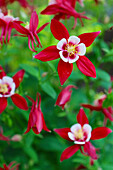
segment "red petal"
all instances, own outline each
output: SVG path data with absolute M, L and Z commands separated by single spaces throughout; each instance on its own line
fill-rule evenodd
M 79 56 L 79 58 L 76 62 L 78 68 L 84 75 L 89 76 L 95 78 L 96 78 L 96 72 L 95 67 L 92 63 L 87 57 L 83 56 Z
M 110 133 L 112 132 L 112 130 L 106 127 L 99 127 L 95 129 L 91 132 L 91 140 L 95 140 L 99 139 L 104 138 Z
M 69 38 L 69 34 L 67 28 L 60 22 L 55 19 L 52 19 L 51 22 L 51 26 L 50 24 L 51 31 L 54 37 L 59 40 L 64 39 L 62 38 L 68 39 Z
M 79 146 L 77 145 L 73 145 L 73 146 L 66 148 L 63 152 L 61 156 L 60 161 L 62 161 L 69 158 L 75 154 L 79 149 Z
M 37 34 L 43 30 L 49 23 L 50 22 L 46 23 L 39 28 L 36 32 Z
M 14 27 L 19 33 L 27 35 L 25 34 L 29 34 L 29 30 L 25 28 L 19 24 L 15 22 L 13 22 Z
M 73 69 L 73 64 L 67 63 L 60 59 L 60 62 L 59 60 L 57 71 L 58 69 L 58 73 L 60 80 L 61 85 L 63 85 L 70 75 Z
M 82 127 L 84 124 L 89 124 L 88 118 L 87 117 L 83 109 L 84 108 L 80 108 L 80 110 L 77 116 L 77 120 L 79 124 L 81 124 Z
M 102 31 L 98 31 L 98 32 L 84 33 L 78 36 L 80 39 L 80 43 L 84 43 L 86 47 L 88 47 L 92 44 L 95 39 L 100 33 Z
M 106 117 L 107 118 L 112 121 L 113 121 L 113 119 L 112 115 L 107 109 L 103 108 L 102 111 Z
M 91 110 L 91 111 L 96 110 L 97 111 L 101 111 L 102 109 L 102 107 L 100 106 L 95 106 L 88 104 L 81 104 L 81 106 L 82 106 Z
M 16 85 L 16 88 L 18 88 L 23 79 L 23 78 L 25 71 L 23 69 L 19 71 L 12 77 Z
M 90 142 L 86 142 L 84 146 L 84 151 L 93 159 L 97 160 L 98 159 L 96 153 L 96 149 Z
M 40 60 L 44 62 L 54 60 L 59 58 L 60 57 L 59 54 L 59 50 L 55 47 L 57 46 L 52 46 L 48 47 L 33 57 Z
M 43 114 L 42 115 L 43 126 L 43 130 L 48 131 L 46 132 L 50 132 L 52 131 L 48 129 L 45 122 Z
M 5 75 L 6 77 L 6 74 L 1 65 L 0 67 L 0 79 L 2 79 Z
M 23 110 L 28 110 L 27 102 L 26 101 L 23 97 L 18 94 L 15 94 L 11 96 L 11 98 L 14 104 L 18 107 Z
M 3 97 L 0 97 L 0 113 L 2 113 L 5 109 L 7 105 L 7 98 Z
M 72 141 L 68 136 L 68 132 L 70 132 L 70 128 L 62 128 L 60 129 L 54 129 L 55 132 L 59 134 L 57 135 L 59 135 L 63 138 L 67 140 Z
M 35 32 L 38 26 L 39 21 L 38 16 L 36 12 L 37 11 L 33 11 L 31 16 L 29 29 L 31 30 L 29 31 Z
M 47 6 L 47 8 L 45 8 L 42 12 L 41 10 L 41 14 L 52 15 L 53 15 L 59 12 L 59 5 L 56 4 L 54 5 L 55 4 Z

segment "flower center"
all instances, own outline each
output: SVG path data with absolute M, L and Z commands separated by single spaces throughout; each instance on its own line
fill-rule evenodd
M 77 45 L 73 45 L 67 44 L 66 49 L 70 56 L 71 55 L 75 55 L 73 54 L 77 53 L 76 46 L 77 48 Z
M 8 85 L 6 84 L 0 84 L 0 93 L 4 94 L 8 92 L 9 88 L 8 90 Z
M 78 129 L 80 130 L 75 130 L 74 135 L 76 139 L 80 139 L 83 140 L 84 136 L 84 134 L 83 129 Z

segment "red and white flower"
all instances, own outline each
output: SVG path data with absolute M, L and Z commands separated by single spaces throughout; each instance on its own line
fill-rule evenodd
M 97 157 L 96 152 L 96 148 L 91 144 L 90 140 L 95 140 L 105 138 L 108 134 L 112 132 L 112 130 L 106 127 L 99 127 L 92 130 L 92 128 L 89 124 L 88 118 L 87 117 L 83 109 L 81 108 L 77 116 L 77 119 L 78 123 L 73 125 L 71 128 L 68 128 L 54 129 L 55 132 L 63 138 L 74 143 L 75 144 L 71 146 L 64 150 L 61 156 L 60 161 L 62 161 L 69 158 L 73 155 L 79 150 L 80 150 L 83 155 L 88 155 L 93 159 L 95 160 L 99 158 Z
M 61 85 L 63 85 L 70 75 L 73 69 L 73 63 L 76 62 L 77 66 L 81 72 L 87 76 L 93 77 L 94 78 L 96 77 L 96 73 L 95 68 L 91 61 L 85 56 L 84 55 L 86 52 L 86 47 L 89 47 L 93 42 L 98 35 L 99 35 L 100 31 L 96 32 L 86 33 L 82 34 L 77 37 L 78 36 L 69 36 L 68 30 L 66 28 L 63 24 L 58 21 L 54 19 L 52 19 L 50 28 L 53 35 L 59 41 L 57 45 L 55 45 L 48 47 L 33 57 L 35 58 L 45 62 L 48 61 L 54 60 L 60 58 L 60 62 L 59 60 L 57 71 L 58 69 L 58 73 L 60 80 Z
M 2 113 L 5 109 L 7 105 L 7 98 L 10 97 L 11 97 L 12 100 L 15 105 L 21 109 L 26 110 L 28 109 L 27 103 L 25 99 L 21 96 L 20 95 L 15 93 L 16 88 L 18 88 L 20 84 L 23 79 L 23 78 L 25 71 L 23 70 L 18 71 L 12 78 L 6 75 L 6 74 L 1 66 L 0 67 L 0 113 Z

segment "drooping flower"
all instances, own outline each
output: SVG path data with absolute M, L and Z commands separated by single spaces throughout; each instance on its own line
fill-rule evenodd
M 30 5 L 29 4 L 27 1 L 28 0 L 0 0 L 0 8 L 1 8 L 3 13 L 4 13 L 6 16 L 8 12 L 7 11 L 7 5 L 10 4 L 14 3 L 15 1 L 19 2 L 22 7 L 24 8 L 28 8 L 32 11 L 34 7 Z
M 88 104 L 82 104 L 80 105 L 91 110 L 92 111 L 96 110 L 94 111 L 100 111 L 104 114 L 105 118 L 104 121 L 104 125 L 105 125 L 108 118 L 109 120 L 113 121 L 113 111 L 112 106 L 107 108 L 105 108 L 103 107 L 103 103 L 107 96 L 108 95 L 103 94 L 99 96 L 99 98 L 94 101 L 94 105 Z
M 65 106 L 65 104 L 69 101 L 70 101 L 71 96 L 72 92 L 71 88 L 73 88 L 77 89 L 77 87 L 73 85 L 69 85 L 63 89 L 58 96 L 57 100 L 55 104 L 55 105 L 59 105 L 57 106 L 62 107 L 63 110 Z
M 3 130 L 1 126 L 0 129 L 0 140 L 6 141 L 10 141 L 10 138 L 6 136 L 3 135 Z
M 0 42 L 2 46 L 3 44 L 3 40 L 5 44 L 8 43 L 9 43 L 12 29 L 15 28 L 13 26 L 13 22 L 21 24 L 19 23 L 23 23 L 21 21 L 20 22 L 18 17 L 16 18 L 12 17 L 14 16 L 4 15 L 0 10 L 0 25 L 1 31 Z
M 2 113 L 5 109 L 7 105 L 7 98 L 10 97 L 11 97 L 12 100 L 15 105 L 21 109 L 26 110 L 28 110 L 27 102 L 26 101 L 23 97 L 18 94 L 15 93 L 15 91 L 19 86 L 23 79 L 23 78 L 25 71 L 23 70 L 18 71 L 12 78 L 6 75 L 6 74 L 1 66 L 0 67 L 0 113 Z
M 42 47 L 40 40 L 38 36 L 38 32 L 39 33 L 50 23 L 47 23 L 43 25 L 38 29 L 37 28 L 39 23 L 39 19 L 37 14 L 35 11 L 33 12 L 32 13 L 29 25 L 28 25 L 25 27 L 16 22 L 13 23 L 15 29 L 20 33 L 22 34 L 20 35 L 21 34 L 16 34 L 16 36 L 28 37 L 28 45 L 30 50 L 34 52 L 36 52 L 35 47 L 34 49 L 34 45 L 35 43 L 38 48 L 39 46 Z
M 54 37 L 59 40 L 59 41 L 57 45 L 50 46 L 45 49 L 33 57 L 35 58 L 45 62 L 48 61 L 54 60 L 60 58 L 60 62 L 59 60 L 57 71 L 58 69 L 58 73 L 60 80 L 61 85 L 63 85 L 70 75 L 73 69 L 73 63 L 76 62 L 77 66 L 81 72 L 87 76 L 93 77 L 94 78 L 96 77 L 96 73 L 95 68 L 91 61 L 85 56 L 84 55 L 86 51 L 86 47 L 89 47 L 93 42 L 100 32 L 101 31 L 96 32 L 86 33 L 82 34 L 77 37 L 78 36 L 69 36 L 69 34 L 66 28 L 63 24 L 58 21 L 54 19 L 52 19 L 51 24 L 51 31 Z
M 50 131 L 47 127 L 45 123 L 44 117 L 42 112 L 41 109 L 41 95 L 38 93 L 37 92 L 36 102 L 31 98 L 28 96 L 27 96 L 28 98 L 32 103 L 31 111 L 29 117 L 28 126 L 26 131 L 25 134 L 29 132 L 31 129 L 33 130 L 35 134 L 39 134 L 42 130 L 42 129 L 48 132 L 50 132 Z M 37 105 L 38 103 L 38 107 Z
M 67 19 L 71 17 L 72 15 L 74 18 L 75 22 L 73 27 L 74 29 L 77 23 L 77 18 L 80 19 L 80 20 L 83 26 L 82 18 L 86 19 L 90 19 L 82 14 L 84 14 L 84 11 L 83 13 L 79 13 L 75 10 L 76 0 L 50 0 L 50 1 L 47 7 L 42 11 L 41 10 L 41 14 L 46 15 L 55 15 L 54 19 L 61 20 L 59 19 L 64 19 L 68 18 Z
M 12 161 L 9 165 L 3 164 L 3 168 L 1 167 L 0 166 L 0 170 L 19 170 L 19 165 L 21 164 L 15 164 L 15 161 Z M 13 166 L 13 164 L 14 164 L 14 165 Z
M 62 161 L 69 158 L 73 155 L 79 150 L 80 150 L 83 155 L 87 155 L 91 157 L 91 158 L 95 160 L 98 159 L 96 153 L 96 148 L 91 144 L 90 140 L 95 140 L 105 138 L 108 134 L 112 132 L 112 130 L 106 127 L 99 127 L 92 130 L 92 128 L 89 124 L 88 118 L 87 117 L 83 109 L 81 108 L 77 116 L 77 119 L 78 123 L 70 127 L 72 128 L 68 128 L 54 129 L 55 132 L 63 138 L 74 143 L 75 144 L 71 146 L 64 150 L 61 156 L 60 161 Z

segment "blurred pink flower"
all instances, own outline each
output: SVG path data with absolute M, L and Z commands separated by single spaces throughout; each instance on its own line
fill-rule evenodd
M 18 94 L 15 93 L 15 91 L 19 86 L 23 79 L 23 78 L 25 71 L 23 70 L 18 71 L 12 78 L 6 75 L 6 74 L 1 66 L 0 67 L 0 113 L 2 113 L 5 109 L 7 105 L 7 98 L 10 97 L 11 97 L 12 100 L 15 105 L 21 109 L 26 110 L 28 110 L 27 102 L 26 101 L 23 97 Z
M 74 27 L 73 27 L 74 29 L 77 23 L 77 18 L 80 19 L 80 20 L 83 26 L 82 18 L 86 19 L 90 19 L 82 14 L 84 14 L 84 11 L 83 13 L 79 13 L 75 10 L 76 0 L 50 0 L 50 1 L 47 7 L 42 11 L 41 10 L 41 14 L 46 15 L 55 15 L 54 19 L 58 19 L 57 20 L 69 18 L 72 16 L 73 16 L 75 20 Z M 80 4 L 81 4 L 83 3 L 79 0 Z
M 39 33 L 50 23 L 47 23 L 43 25 L 38 29 L 37 28 L 39 23 L 39 19 L 37 14 L 35 10 L 33 13 L 32 11 L 32 13 L 29 25 L 28 25 L 25 27 L 16 22 L 13 23 L 15 29 L 20 33 L 22 34 L 16 34 L 15 36 L 29 37 L 28 38 L 28 45 L 30 50 L 34 52 L 36 52 L 35 48 L 34 47 L 34 42 L 38 48 L 40 44 L 40 47 L 42 47 L 40 40 L 38 36 L 38 32 Z
M 55 104 L 55 105 L 59 105 L 57 106 L 62 107 L 63 110 L 64 108 L 66 103 L 70 101 L 71 96 L 72 92 L 71 88 L 73 88 L 77 89 L 77 87 L 73 85 L 69 85 L 63 89 L 58 96 L 57 100 Z
M 98 159 L 96 153 L 96 148 L 91 144 L 90 140 L 95 140 L 105 138 L 108 134 L 112 132 L 112 130 L 106 127 L 99 127 L 92 130 L 92 128 L 89 124 L 88 118 L 87 117 L 83 109 L 81 108 L 77 116 L 77 121 L 79 122 L 75 124 L 69 128 L 54 129 L 55 132 L 63 138 L 74 143 L 75 144 L 71 146 L 64 150 L 61 156 L 60 161 L 62 161 L 69 158 L 73 155 L 79 150 L 80 150 L 83 155 L 87 155 L 91 157 L 92 159 L 96 160 Z M 82 149 L 83 146 L 83 151 Z
M 3 168 L 1 167 L 0 166 L 0 170 L 19 170 L 19 164 L 14 165 L 12 164 L 15 164 L 15 161 L 11 162 L 9 165 L 3 164 Z
M 36 102 L 31 98 L 28 96 L 27 96 L 28 98 L 32 103 L 31 111 L 29 117 L 27 130 L 26 130 L 25 134 L 29 132 L 31 129 L 32 127 L 32 131 L 33 130 L 35 134 L 39 134 L 42 130 L 42 129 L 48 132 L 50 132 L 50 131 L 47 127 L 45 123 L 44 117 L 42 112 L 41 109 L 41 95 L 38 93 L 37 92 Z M 38 103 L 38 107 L 37 105 Z

